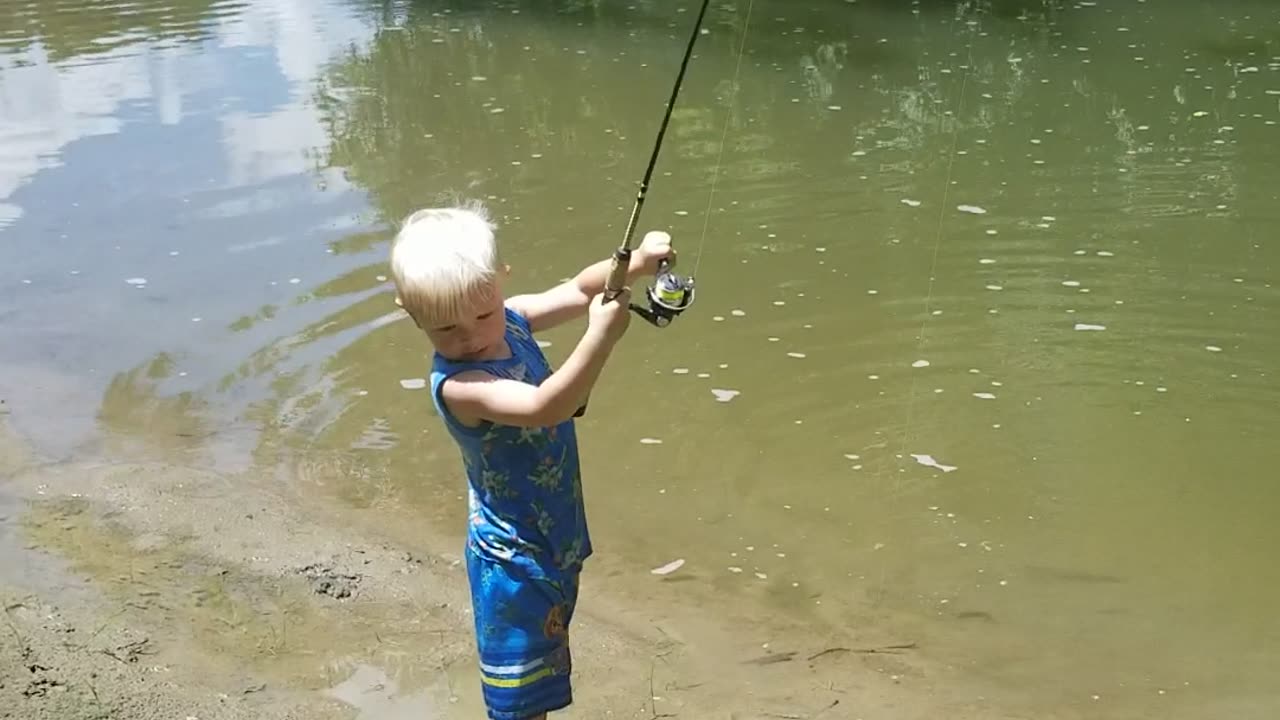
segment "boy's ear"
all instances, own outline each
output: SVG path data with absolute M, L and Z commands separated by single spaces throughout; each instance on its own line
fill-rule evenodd
M 402 310 L 414 321 L 415 325 L 422 329 L 421 323 L 419 323 L 417 318 L 413 316 L 413 314 L 405 310 L 402 299 L 401 299 L 398 294 L 394 296 L 394 302 L 396 306 Z

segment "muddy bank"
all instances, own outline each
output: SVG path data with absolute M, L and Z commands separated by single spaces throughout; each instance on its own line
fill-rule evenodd
M 376 509 L 356 510 L 331 503 L 309 483 L 290 481 L 285 473 L 218 474 L 165 462 L 87 462 L 38 464 L 10 437 L 4 467 L 6 570 L 1 576 L 7 626 L 0 650 L 1 706 L 13 718 L 359 718 L 363 720 L 481 717 L 464 570 L 448 535 L 422 529 L 415 543 Z M 624 572 L 602 557 L 586 578 L 575 642 L 577 704 L 565 717 L 834 718 L 999 718 L 1031 716 L 995 709 L 979 687 L 951 681 L 947 668 L 929 663 L 916 639 L 891 635 L 872 624 L 818 627 L 761 609 L 737 608 L 731 616 L 706 608 L 709 599 L 690 592 L 675 602 L 681 572 L 663 578 Z M 1073 717 L 1038 711 L 1036 717 Z

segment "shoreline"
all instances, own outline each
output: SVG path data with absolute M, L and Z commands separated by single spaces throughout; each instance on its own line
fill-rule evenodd
M 340 698 L 359 698 L 353 686 L 383 687 L 381 705 L 406 704 L 457 718 L 480 706 L 464 568 L 438 537 L 410 547 L 379 530 L 378 510 L 354 511 L 252 473 L 218 474 L 163 461 L 67 461 L 42 465 L 5 429 L 0 488 L 9 498 L 7 552 L 22 553 L 24 572 L 0 574 L 7 615 L 25 642 L 5 648 L 5 694 L 22 717 L 90 717 L 108 707 L 135 713 L 123 717 L 159 718 L 165 703 L 130 703 L 140 684 L 196 708 L 181 717 L 309 717 L 366 717 Z M 855 705 L 869 711 L 871 699 L 896 706 L 899 683 L 870 670 L 849 684 L 846 651 L 830 651 L 809 661 L 792 646 L 774 651 L 727 633 L 684 605 L 622 605 L 611 594 L 608 564 L 588 561 L 581 610 L 574 627 L 576 704 L 568 716 L 596 717 L 692 712 L 700 717 L 759 712 L 801 715 Z M 49 638 L 66 623 L 91 640 L 78 652 L 52 652 Z M 900 678 L 921 675 L 909 657 L 889 652 L 882 661 Z M 46 670 L 24 673 L 14 667 L 13 651 L 27 659 Z M 121 675 L 90 686 L 85 674 L 109 669 Z M 719 662 L 728 657 L 746 658 L 739 667 L 723 668 Z M 80 715 L 68 714 L 67 703 L 82 705 Z M 679 572 L 656 582 L 680 583 Z M 386 691 L 388 677 L 404 690 Z M 89 626 L 110 628 L 98 635 Z
M 12 631 L 0 654 L 0 696 L 19 718 L 217 718 L 397 720 L 402 717 L 482 718 L 461 541 L 407 521 L 403 508 L 353 508 L 326 495 L 325 473 L 348 473 L 350 467 L 320 462 L 235 473 L 205 471 L 163 458 L 77 460 L 43 464 L 0 423 L 0 475 L 1 553 L 21 555 L 26 572 L 0 572 L 0 591 Z M 1004 707 L 973 677 L 929 656 L 929 638 L 891 635 L 910 621 L 862 608 L 841 624 L 840 609 L 827 616 L 788 614 L 783 599 L 716 604 L 716 585 L 688 566 L 661 578 L 610 562 L 607 546 L 588 561 L 574 633 L 575 705 L 557 718 L 928 718 L 981 719 L 1102 717 L 1068 708 Z

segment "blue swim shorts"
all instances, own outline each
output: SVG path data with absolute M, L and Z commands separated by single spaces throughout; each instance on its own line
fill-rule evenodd
M 578 573 L 544 579 L 528 577 L 520 567 L 481 557 L 469 548 L 466 552 L 480 664 L 483 698 L 492 720 L 521 720 L 568 707 L 572 702 L 571 661 L 568 630 L 578 597 Z

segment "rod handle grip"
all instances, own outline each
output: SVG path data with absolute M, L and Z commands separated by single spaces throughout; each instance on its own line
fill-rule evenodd
M 630 263 L 631 250 L 619 247 L 612 256 L 610 270 L 605 285 L 604 297 L 605 301 L 611 301 L 617 297 L 625 286 Z

